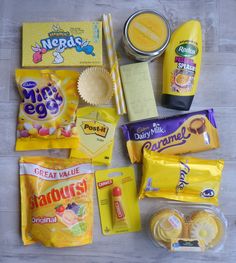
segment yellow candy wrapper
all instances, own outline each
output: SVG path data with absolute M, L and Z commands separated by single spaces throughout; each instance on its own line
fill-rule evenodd
M 112 154 L 114 142 L 115 129 L 118 122 L 119 118 L 114 108 L 85 107 L 78 109 L 77 113 L 77 117 L 76 126 L 78 130 L 79 136 L 79 143 L 76 149 L 72 149 L 70 156 L 72 158 L 87 158 L 92 159 L 92 163 L 98 165 L 103 165 L 101 164 L 110 165 L 112 158 Z
M 141 231 L 141 226 L 140 215 L 136 187 L 135 176 L 133 167 L 124 167 L 120 168 L 96 171 L 95 178 L 96 176 L 96 186 L 97 190 L 100 215 L 102 229 L 103 235 L 109 235 L 132 232 Z
M 219 138 L 213 109 L 206 109 L 208 110 L 203 110 L 170 117 L 164 118 L 163 119 L 155 118 L 124 124 L 121 126 L 123 131 L 131 163 L 141 162 L 143 149 L 146 148 L 153 151 L 166 154 L 180 154 L 204 151 L 212 149 L 219 148 Z
M 218 205 L 218 196 L 222 172 L 224 165 L 224 160 L 207 160 L 184 156 L 165 155 L 145 149 L 144 148 L 143 165 L 143 174 L 139 197 L 141 199 L 145 197 L 156 197 L 188 202 L 207 203 L 214 205 Z
M 21 99 L 18 119 L 17 132 L 16 151 L 33 150 L 57 148 L 72 148 L 78 145 L 79 140 L 77 130 L 75 126 L 75 115 L 79 101 L 77 89 L 77 80 L 79 76 L 78 72 L 66 70 L 60 70 L 56 71 L 50 70 L 39 70 L 17 69 L 16 72 L 16 81 Z
M 84 163 L 79 160 L 65 159 L 45 157 L 22 157 L 20 160 L 20 179 L 21 201 L 21 222 L 22 238 L 24 245 L 27 245 L 38 242 L 48 247 L 60 247 L 79 246 L 92 243 L 93 221 L 93 166 L 88 163 Z

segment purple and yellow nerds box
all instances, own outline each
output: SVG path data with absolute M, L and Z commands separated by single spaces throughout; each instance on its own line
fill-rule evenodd
M 102 65 L 102 22 L 96 21 L 94 22 L 54 22 L 32 23 L 23 23 L 22 38 L 22 66 L 36 67 L 53 66 L 98 66 Z

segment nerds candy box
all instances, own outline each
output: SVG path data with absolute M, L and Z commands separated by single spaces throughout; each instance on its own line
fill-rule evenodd
M 45 22 L 41 23 L 23 23 L 22 64 L 23 67 L 30 66 L 28 67 L 63 66 L 95 66 L 102 65 L 102 22 Z

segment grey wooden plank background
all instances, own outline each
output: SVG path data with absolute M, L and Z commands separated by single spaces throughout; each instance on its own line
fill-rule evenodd
M 0 0 L 0 139 L 0 196 L 0 262 L 8 263 L 45 262 L 67 262 L 71 261 L 86 262 L 146 262 L 155 262 L 168 263 L 172 261 L 177 262 L 236 262 L 236 196 L 235 192 L 236 178 L 236 125 L 235 121 L 236 109 L 236 91 L 235 87 L 236 79 L 236 29 L 236 0 L 230 0 L 170 0 L 149 1 L 101 0 L 84 1 L 72 0 Z M 158 10 L 168 18 L 173 29 L 186 20 L 193 18 L 197 18 L 201 20 L 203 27 L 204 50 L 202 67 L 198 92 L 194 100 L 191 110 L 198 110 L 212 107 L 215 109 L 221 144 L 221 148 L 216 150 L 192 155 L 211 159 L 220 158 L 225 159 L 225 168 L 223 173 L 222 186 L 220 197 L 220 206 L 229 221 L 228 237 L 224 249 L 218 253 L 178 253 L 172 254 L 161 248 L 157 248 L 150 242 L 145 231 L 145 223 L 152 207 L 158 207 L 158 200 L 145 200 L 140 202 L 140 207 L 143 226 L 143 231 L 139 233 L 126 234 L 109 237 L 104 237 L 101 233 L 96 194 L 94 194 L 95 206 L 94 243 L 88 246 L 62 249 L 53 249 L 45 248 L 37 244 L 24 247 L 21 242 L 20 225 L 18 159 L 21 154 L 44 155 L 58 155 L 66 158 L 68 151 L 58 150 L 18 153 L 14 151 L 16 120 L 19 100 L 14 80 L 14 71 L 16 67 L 20 67 L 21 49 L 21 23 L 27 21 L 75 21 L 100 19 L 102 13 L 112 12 L 116 40 L 121 64 L 129 62 L 125 57 L 120 45 L 122 27 L 127 17 L 133 12 L 143 8 L 149 8 Z M 120 129 L 117 128 L 112 167 L 130 165 L 122 135 Z M 160 98 L 162 78 L 162 57 L 150 65 L 153 87 L 158 105 L 160 105 Z M 159 116 L 166 116 L 173 115 L 180 112 L 168 110 L 158 106 Z M 141 175 L 139 166 L 135 166 L 138 183 Z M 125 117 L 121 119 L 120 124 L 127 120 Z M 107 65 L 106 56 L 103 63 Z

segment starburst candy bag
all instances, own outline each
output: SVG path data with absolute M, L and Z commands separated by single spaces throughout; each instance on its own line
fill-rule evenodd
M 70 157 L 75 158 L 88 158 L 92 160 L 93 164 L 98 165 L 104 164 L 109 165 L 112 159 L 112 154 L 114 142 L 115 129 L 119 118 L 114 108 L 85 107 L 78 109 L 77 113 L 77 117 L 76 126 L 78 128 L 79 140 L 79 144 L 76 149 L 72 149 L 71 152 Z
M 38 242 L 48 247 L 58 247 L 79 246 L 92 243 L 93 219 L 93 166 L 89 163 L 85 163 L 77 159 L 65 159 L 46 157 L 22 157 L 20 160 L 20 178 L 21 200 L 21 222 L 22 238 L 24 245 L 26 245 Z
M 220 184 L 224 162 L 223 160 L 208 160 L 184 156 L 167 155 L 144 149 L 143 160 L 143 170 L 142 181 L 139 196 L 140 199 L 147 197 L 156 197 L 188 202 L 205 203 L 216 205 L 218 205 L 218 195 L 220 188 Z
M 67 70 L 60 70 L 56 71 L 50 70 L 40 70 L 18 69 L 16 71 L 16 81 L 21 99 L 18 119 L 16 149 L 18 151 L 57 148 L 72 148 L 78 145 L 78 138 L 77 129 L 75 126 L 75 113 L 78 106 L 77 80 L 79 75 L 78 72 L 75 72 Z

